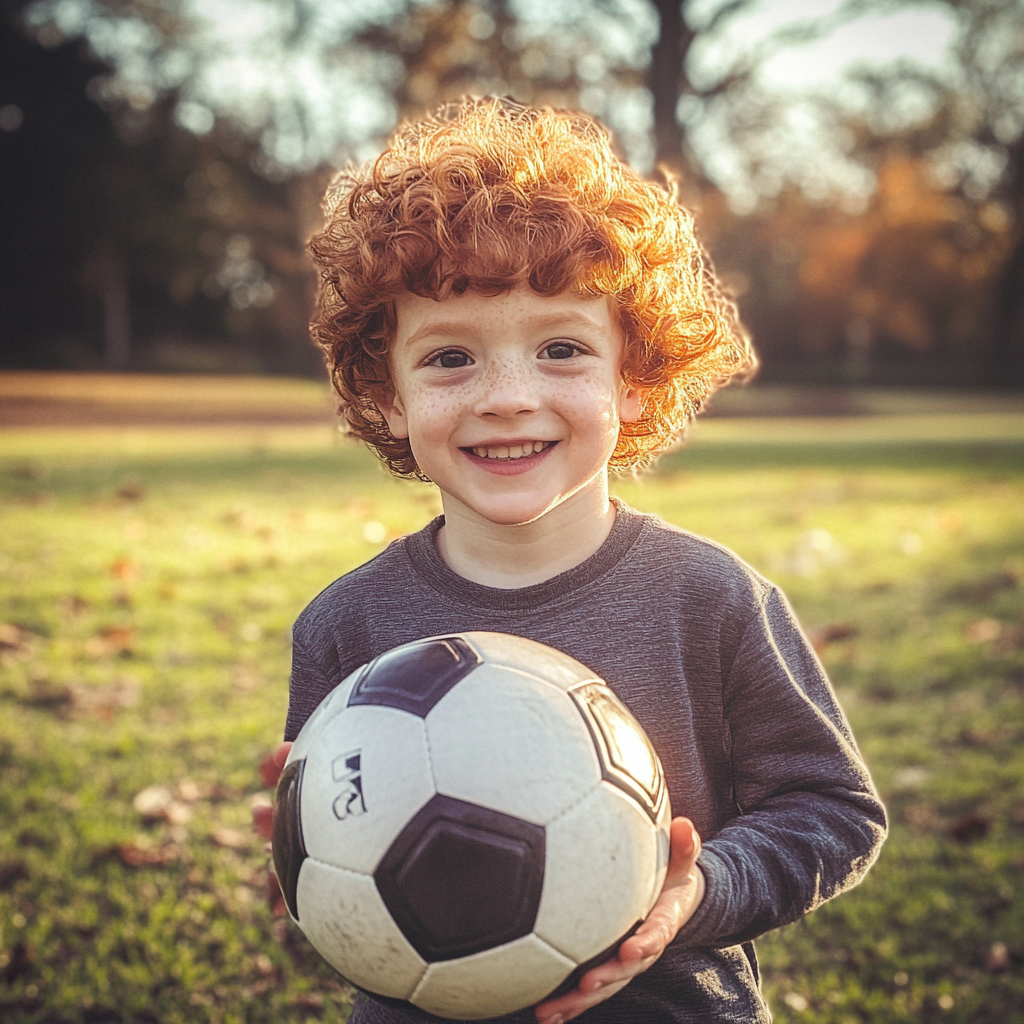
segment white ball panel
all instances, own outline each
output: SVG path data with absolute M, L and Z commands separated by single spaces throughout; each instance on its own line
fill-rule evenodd
M 646 813 L 632 799 L 604 781 L 581 803 L 546 827 L 546 869 L 535 933 L 575 962 L 582 963 L 604 950 L 647 914 L 653 904 L 652 883 L 658 872 L 658 849 L 657 830 Z M 589 850 L 601 851 L 601 855 L 584 864 L 580 856 Z
M 300 819 L 304 843 L 309 856 L 348 870 L 372 873 L 389 846 L 413 815 L 435 794 L 422 719 L 402 711 L 374 705 L 357 705 L 332 718 L 321 731 L 319 740 L 308 752 L 302 781 Z
M 445 1017 L 464 1020 L 496 1016 L 512 1012 L 540 1001 L 569 976 L 576 965 L 533 934 L 493 949 L 456 960 L 430 964 L 411 998 L 413 1004 L 430 1013 Z
M 303 863 L 298 879 L 297 902 L 301 929 L 320 954 L 347 979 L 355 984 L 388 997 L 409 999 L 428 967 L 398 929 L 380 898 L 372 877 L 343 870 L 307 858 Z
M 652 891 L 649 902 L 652 907 L 660 894 L 667 873 L 667 869 L 670 856 L 671 829 L 672 814 L 670 802 L 666 792 L 659 814 L 657 824 L 657 847 L 658 851 L 657 868 L 652 884 Z
M 600 765 L 587 726 L 569 696 L 538 680 L 509 669 L 484 664 L 447 694 L 426 717 L 426 728 L 437 792 L 545 825 L 581 799 L 601 781 Z
M 353 686 L 361 670 L 360 668 L 348 676 L 324 698 L 304 724 L 298 735 L 288 756 L 286 764 L 305 758 L 320 729 L 334 716 L 344 709 Z
M 533 674 L 561 689 L 566 690 L 584 681 L 597 679 L 594 672 L 570 656 L 545 645 L 528 639 L 501 633 L 485 632 L 472 632 L 465 634 L 490 663 L 509 667 Z

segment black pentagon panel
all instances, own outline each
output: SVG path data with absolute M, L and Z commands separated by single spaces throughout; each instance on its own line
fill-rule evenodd
M 573 688 L 569 692 L 588 725 L 600 759 L 604 778 L 633 797 L 655 822 L 667 797 L 667 789 L 660 761 L 644 730 L 606 683 L 591 681 Z
M 347 705 L 377 705 L 395 708 L 423 717 L 460 681 L 482 662 L 477 653 L 461 636 L 450 636 L 405 644 L 371 661 L 352 689 Z
M 445 961 L 480 952 L 529 934 L 534 926 L 540 902 L 545 862 L 545 831 L 542 827 L 484 807 L 437 794 L 419 811 L 393 843 L 374 873 L 377 888 L 391 915 L 414 948 L 428 962 Z
M 297 885 L 300 869 L 307 855 L 302 836 L 300 812 L 300 793 L 305 760 L 297 760 L 287 765 L 280 776 L 276 790 L 273 823 L 272 846 L 274 866 L 286 904 L 293 918 L 299 920 L 297 904 Z

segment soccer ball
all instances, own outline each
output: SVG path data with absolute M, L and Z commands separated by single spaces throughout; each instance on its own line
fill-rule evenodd
M 605 682 L 576 660 L 543 644 L 501 633 L 469 632 L 411 642 L 384 654 L 350 675 L 324 700 L 301 730 L 278 783 L 272 855 L 289 913 L 320 954 L 354 985 L 385 999 L 400 1000 L 443 1018 L 478 1019 L 514 1012 L 573 984 L 584 971 L 612 953 L 648 914 L 661 889 L 668 863 L 670 808 L 662 767 L 643 730 Z

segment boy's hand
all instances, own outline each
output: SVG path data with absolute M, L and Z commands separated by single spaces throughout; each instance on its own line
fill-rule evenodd
M 269 755 L 261 762 L 259 769 L 262 780 L 266 788 L 274 788 L 282 772 L 288 755 L 293 745 L 290 741 L 280 745 L 273 754 Z M 253 826 L 258 835 L 267 840 L 272 838 L 273 806 L 254 806 L 253 811 Z
M 648 969 L 662 954 L 669 943 L 697 909 L 704 895 L 704 876 L 696 864 L 701 848 L 700 839 L 691 821 L 683 816 L 672 820 L 670 863 L 661 894 L 648 916 L 635 934 L 623 942 L 618 951 L 618 955 L 584 974 L 577 989 L 565 995 L 538 1004 L 534 1011 L 540 1024 L 561 1024 L 614 995 L 623 988 L 638 974 Z

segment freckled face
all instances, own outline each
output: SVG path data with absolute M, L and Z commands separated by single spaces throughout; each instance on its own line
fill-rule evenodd
M 581 296 L 571 292 L 544 298 L 523 285 L 501 296 L 483 296 L 472 293 L 440 302 L 408 294 L 397 300 L 397 331 L 390 356 L 396 396 L 380 406 L 395 437 L 408 437 L 419 467 L 440 488 L 448 515 L 459 509 L 499 526 L 532 522 L 560 504 L 588 490 L 607 494 L 607 464 L 617 442 L 620 422 L 635 419 L 640 412 L 638 395 L 623 386 L 619 372 L 624 340 L 612 298 L 605 296 Z

